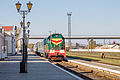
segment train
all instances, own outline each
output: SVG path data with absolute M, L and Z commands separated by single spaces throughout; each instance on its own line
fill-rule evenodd
M 38 55 L 42 56 L 43 57 L 48 58 L 48 59 L 53 61 L 54 60 L 60 60 L 61 61 L 65 59 L 66 57 L 65 41 L 64 36 L 63 38 L 62 34 L 54 33 L 56 34 L 52 34 L 48 36 L 48 37 L 41 41 L 36 43 L 34 46 L 34 50 L 37 54 Z

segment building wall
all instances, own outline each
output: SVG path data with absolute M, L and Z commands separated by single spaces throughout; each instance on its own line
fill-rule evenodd
M 2 57 L 1 53 L 2 55 L 2 47 L 4 42 L 3 41 L 3 37 L 0 36 L 0 60 Z
M 22 44 L 22 40 L 18 40 L 17 43 L 17 52 L 18 54 L 21 49 L 22 51 L 22 46 L 21 48 Z
M 8 41 L 8 50 L 7 54 L 10 55 L 14 55 L 16 51 L 16 45 L 15 36 L 6 36 L 6 38 Z
M 8 54 L 8 40 L 5 40 L 5 45 L 7 49 L 7 51 L 6 51 Z
M 16 31 L 14 30 L 14 26 L 1 26 L 0 29 L 1 27 L 3 31 L 0 33 L 0 36 L 3 35 L 3 43 L 4 43 L 4 34 L 5 36 L 5 43 L 7 49 L 7 53 L 6 51 L 7 55 L 14 55 L 16 52 Z M 1 51 L 0 51 L 1 53 L 3 52 Z M 0 41 L 2 44 L 1 40 Z M 2 48 L 2 47 L 1 46 L 1 48 Z M 4 44 L 3 44 L 3 45 L 4 45 Z
M 8 40 L 8 44 L 7 47 L 8 45 L 7 50 L 8 50 L 7 53 L 9 55 L 13 54 L 12 53 L 12 37 L 8 36 L 5 36 L 6 40 Z
M 5 41 L 6 45 L 5 43 L 6 49 L 5 47 L 6 51 L 5 52 L 3 51 L 4 45 L 4 37 L 2 36 L 0 36 L 0 59 L 5 59 L 3 58 L 7 57 L 7 46 L 8 44 L 6 39 Z
M 16 52 L 16 36 L 13 36 L 12 39 L 12 54 L 13 56 Z

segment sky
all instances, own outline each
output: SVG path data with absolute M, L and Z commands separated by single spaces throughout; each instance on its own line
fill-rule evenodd
M 120 35 L 120 0 L 1 0 L 0 3 L 0 25 L 12 25 L 20 27 L 20 21 L 22 21 L 22 15 L 20 15 L 17 11 L 15 4 L 16 3 L 19 1 L 22 5 L 21 10 L 27 10 L 27 8 L 26 3 L 30 1 L 33 3 L 33 6 L 30 13 L 27 15 L 26 16 L 26 22 L 29 21 L 31 22 L 30 29 L 31 30 L 30 35 L 48 35 L 50 30 L 54 33 L 55 31 L 58 33 L 62 33 L 63 35 L 67 35 L 68 33 L 68 19 L 67 12 L 72 12 L 72 17 L 71 15 L 72 23 L 72 35 Z

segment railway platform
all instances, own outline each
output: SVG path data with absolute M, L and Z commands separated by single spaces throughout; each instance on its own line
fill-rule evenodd
M 47 61 L 43 59 L 38 56 L 36 56 L 32 53 L 29 53 L 28 60 L 28 73 L 19 73 L 20 69 L 20 65 L 21 59 L 22 58 L 21 54 L 17 54 L 16 56 L 8 56 L 8 58 L 6 60 L 2 61 L 0 61 L 0 80 L 84 80 L 70 73 L 58 68 L 59 67 L 54 66 L 54 64 L 50 63 Z

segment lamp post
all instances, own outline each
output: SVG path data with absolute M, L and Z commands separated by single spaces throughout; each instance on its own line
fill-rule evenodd
M 16 7 L 18 11 L 18 13 L 21 13 L 19 14 L 23 16 L 23 20 L 24 21 L 20 22 L 21 26 L 23 29 L 23 45 L 22 54 L 23 52 L 22 62 L 20 62 L 20 73 L 27 73 L 27 53 L 26 49 L 27 45 L 25 42 L 26 42 L 25 37 L 26 39 L 26 33 L 25 20 L 25 15 L 27 15 L 30 11 L 32 7 L 32 3 L 31 2 L 27 3 L 28 10 L 20 10 L 21 6 L 21 2 L 20 4 L 18 0 L 18 3 L 16 3 Z
M 14 44 L 15 48 L 14 46 L 15 49 L 17 48 L 16 36 L 17 32 L 17 27 L 16 25 L 14 29 L 15 31 L 14 35 L 15 34 L 14 38 L 15 36 L 14 41 L 15 41 Z M 15 50 L 15 56 L 17 53 L 17 51 Z
M 30 30 L 27 30 L 28 34 L 27 41 L 27 46 L 28 48 L 29 38 L 30 34 L 29 36 Z M 27 51 L 27 53 L 28 53 L 28 52 Z
M 6 49 L 5 51 L 6 47 L 5 49 L 5 30 L 4 33 L 4 45 L 3 50 L 4 48 L 3 53 L 5 53 Z
M 30 30 L 26 31 L 28 32 L 28 40 L 29 38 L 30 34 L 29 36 Z

